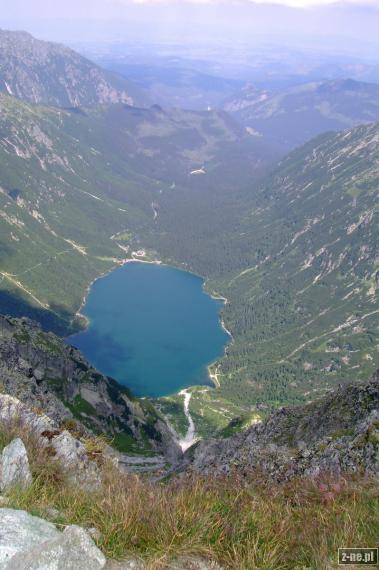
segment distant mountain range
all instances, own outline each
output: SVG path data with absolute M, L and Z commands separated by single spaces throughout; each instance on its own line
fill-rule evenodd
M 224 100 L 242 87 L 244 82 L 240 80 L 220 77 L 185 67 L 185 61 L 182 68 L 172 67 L 168 65 L 164 66 L 162 61 L 158 65 L 122 63 L 111 58 L 105 58 L 100 60 L 104 67 L 122 75 L 137 84 L 147 100 L 161 105 L 165 107 L 178 107 L 183 109 L 204 110 L 208 108 L 220 108 Z
M 58 106 L 63 107 L 75 107 L 103 103 L 114 103 L 121 102 L 129 104 L 138 103 L 138 90 L 133 84 L 117 74 L 105 70 L 63 45 L 38 40 L 26 32 L 0 31 L 0 91 L 10 94 L 32 103 Z
M 225 110 L 232 113 L 246 127 L 269 143 L 286 152 L 323 132 L 342 130 L 349 127 L 373 121 L 379 120 L 379 85 L 350 80 L 321 81 L 308 83 L 277 92 L 270 92 L 252 87 L 246 87 L 237 95 L 229 99 L 224 106 Z

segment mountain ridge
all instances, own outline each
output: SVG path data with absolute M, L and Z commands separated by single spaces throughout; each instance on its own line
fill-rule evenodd
M 60 44 L 38 40 L 27 32 L 0 30 L 0 91 L 16 96 L 23 100 L 37 104 L 51 105 L 61 107 L 74 107 L 102 103 L 122 102 L 132 104 L 139 96 L 138 88 L 121 76 L 104 70 L 69 48 Z
M 226 102 L 224 108 L 232 113 L 245 126 L 254 130 L 257 136 L 267 140 L 285 153 L 324 132 L 331 131 L 337 131 L 362 124 L 379 120 L 379 84 L 358 81 L 351 79 L 337 79 L 339 80 L 315 81 L 299 85 L 277 92 L 272 92 L 255 88 L 251 85 L 241 91 L 241 96 Z

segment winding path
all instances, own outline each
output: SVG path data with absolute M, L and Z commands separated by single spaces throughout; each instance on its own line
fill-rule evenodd
M 179 395 L 184 397 L 184 412 L 188 422 L 189 426 L 185 437 L 179 440 L 179 444 L 184 452 L 195 443 L 198 441 L 198 437 L 196 436 L 195 425 L 189 410 L 190 401 L 192 396 L 191 392 L 186 389 L 179 392 Z

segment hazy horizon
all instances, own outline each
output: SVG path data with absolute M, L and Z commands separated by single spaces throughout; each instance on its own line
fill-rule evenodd
M 377 31 L 379 22 L 379 6 L 376 0 L 348 0 L 336 3 L 331 0 L 260 0 L 253 2 L 246 0 L 235 0 L 229 3 L 222 0 L 116 0 L 89 0 L 58 2 L 51 3 L 45 0 L 36 0 L 31 3 L 24 0 L 16 0 L 2 7 L 0 25 L 2 29 L 23 30 L 33 33 L 39 38 L 66 42 L 101 42 L 177 43 L 181 45 L 218 44 L 230 45 L 241 44 L 252 45 L 275 42 L 290 46 L 317 47 L 321 50 L 330 48 L 343 52 L 356 53 L 357 59 L 363 53 L 376 59 L 376 49 L 379 43 Z

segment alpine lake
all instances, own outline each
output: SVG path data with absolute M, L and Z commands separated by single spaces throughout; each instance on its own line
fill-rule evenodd
M 172 394 L 194 385 L 207 385 L 211 383 L 208 372 L 208 366 L 223 354 L 230 337 L 221 324 L 220 311 L 224 301 L 210 297 L 203 289 L 204 280 L 193 274 L 168 266 L 152 263 L 130 262 L 94 282 L 81 312 L 88 320 L 88 326 L 86 330 L 70 337 L 66 341 L 78 348 L 98 370 L 128 387 L 138 397 L 160 397 Z

